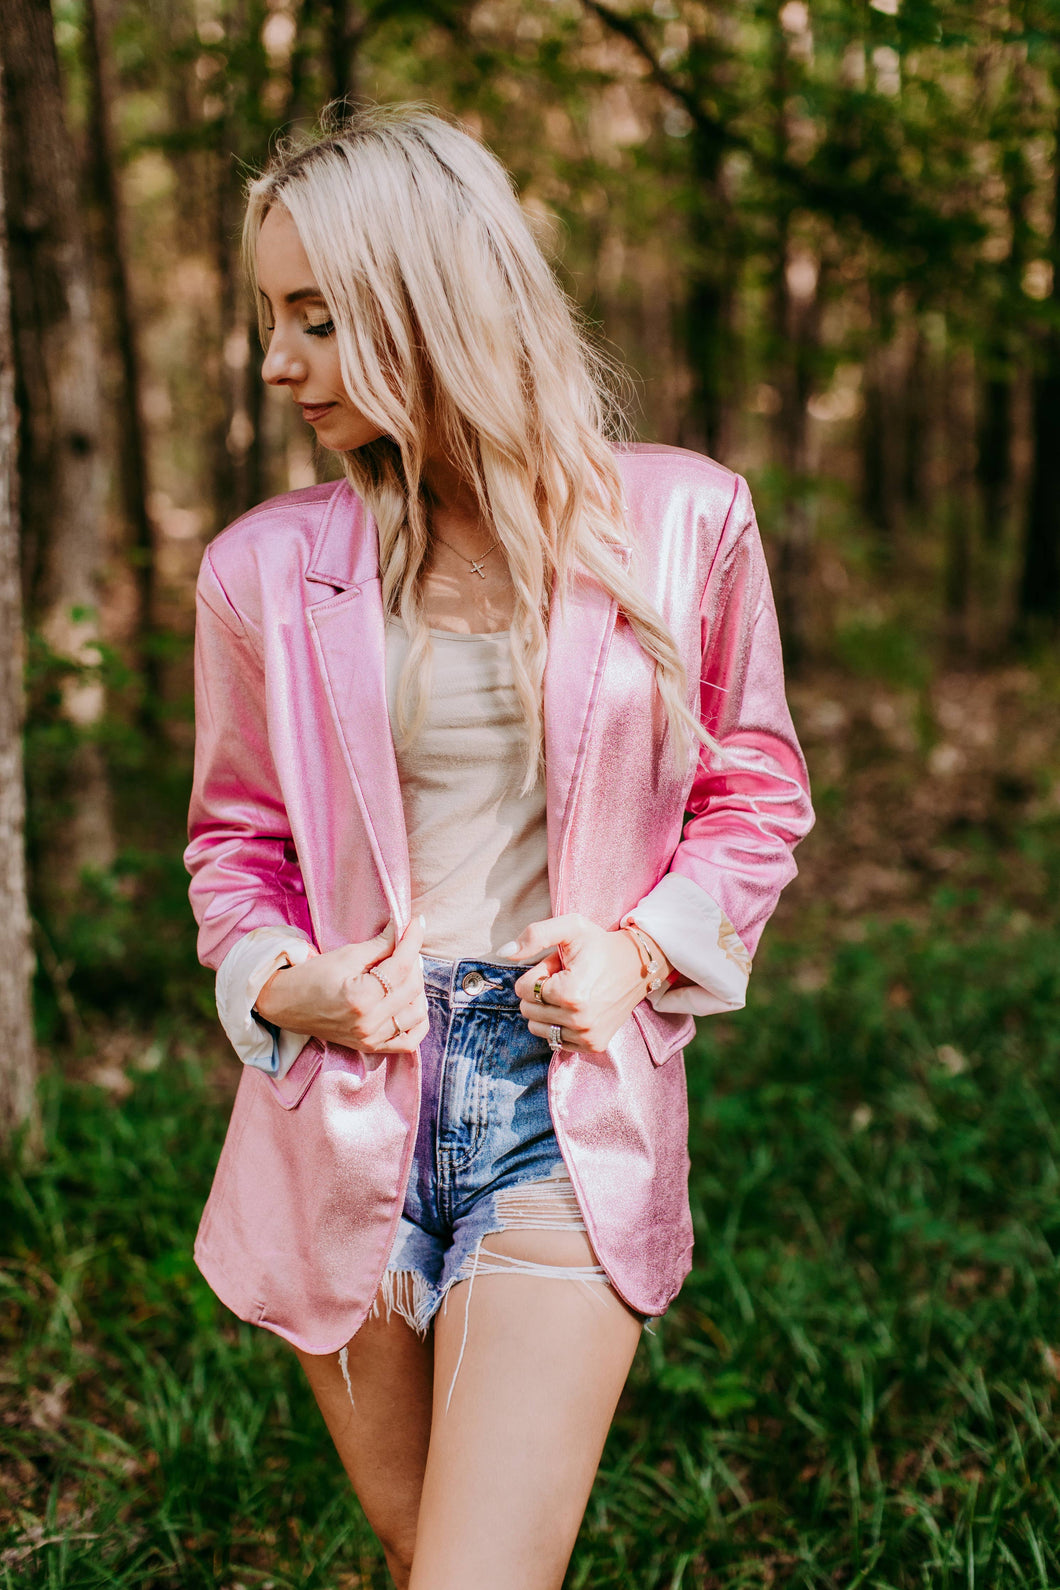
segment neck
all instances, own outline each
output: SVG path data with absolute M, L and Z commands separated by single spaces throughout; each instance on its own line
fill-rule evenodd
M 447 459 L 431 458 L 427 463 L 423 476 L 429 523 L 433 532 L 453 549 L 469 559 L 481 556 L 494 540 L 493 526 L 482 513 L 474 488 Z
M 479 517 L 479 507 L 476 492 L 472 486 L 449 459 L 438 456 L 428 458 L 422 476 L 423 484 L 432 510 L 439 512 L 446 517 Z

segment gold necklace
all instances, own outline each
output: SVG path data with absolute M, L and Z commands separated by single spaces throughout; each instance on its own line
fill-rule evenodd
M 484 553 L 477 559 L 470 559 L 432 529 L 431 533 L 432 537 L 464 560 L 468 562 L 472 573 L 476 574 L 484 581 L 486 577 L 482 566 L 486 559 L 498 545 L 498 541 L 494 540 Z

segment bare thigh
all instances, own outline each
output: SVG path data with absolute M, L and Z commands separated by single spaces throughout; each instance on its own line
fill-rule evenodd
M 350 1384 L 347 1388 L 338 1355 L 298 1354 L 339 1455 L 368 1520 L 384 1548 L 392 1576 L 400 1587 L 407 1584 L 415 1543 L 420 1497 L 430 1438 L 434 1349 L 429 1338 L 423 1341 L 395 1312 L 389 1319 L 369 1317 L 348 1346 L 346 1364 Z
M 559 1590 L 587 1502 L 610 1423 L 639 1340 L 641 1323 L 605 1284 L 512 1273 L 479 1275 L 455 1285 L 435 1323 L 434 1411 L 410 1590 Z M 584 1233 L 512 1230 L 486 1238 L 482 1253 L 501 1253 L 547 1265 L 593 1265 L 596 1258 Z

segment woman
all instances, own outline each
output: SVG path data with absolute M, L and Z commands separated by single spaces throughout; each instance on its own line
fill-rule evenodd
M 804 768 L 785 703 L 774 609 L 746 484 L 709 460 L 670 448 L 616 449 L 607 441 L 600 372 L 495 160 L 468 135 L 427 111 L 360 112 L 345 128 L 277 161 L 251 188 L 245 239 L 266 341 L 264 380 L 288 391 L 322 444 L 342 457 L 345 480 L 276 498 L 238 521 L 206 549 L 198 588 L 196 765 L 187 856 L 202 961 L 218 970 L 218 1011 L 246 1066 L 195 1253 L 205 1276 L 231 1309 L 292 1342 L 397 1584 L 419 1590 L 559 1587 L 643 1321 L 668 1307 L 691 1263 L 683 1047 L 699 1014 L 742 1006 L 750 956 L 811 820 Z

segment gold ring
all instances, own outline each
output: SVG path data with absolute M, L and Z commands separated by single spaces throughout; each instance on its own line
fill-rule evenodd
M 398 1020 L 395 1015 L 393 1018 L 395 1031 L 392 1038 L 396 1039 L 402 1035 L 403 1031 L 400 1027 Z
M 545 1001 L 542 995 L 543 984 L 548 978 L 542 978 L 535 981 L 533 988 L 533 999 L 537 1002 L 544 1004 Z
M 388 996 L 392 993 L 392 989 L 386 980 L 378 970 L 374 968 L 369 968 L 367 975 L 371 976 L 377 980 L 383 989 L 386 996 Z

